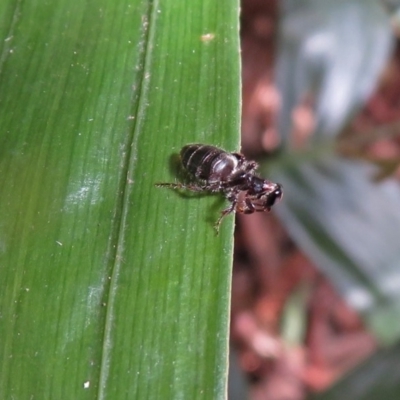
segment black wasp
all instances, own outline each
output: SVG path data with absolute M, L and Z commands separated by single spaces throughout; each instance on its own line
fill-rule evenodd
M 259 177 L 254 174 L 259 165 L 254 161 L 248 161 L 242 154 L 228 152 L 215 146 L 200 144 L 188 144 L 181 149 L 180 156 L 183 169 L 187 172 L 190 178 L 190 183 L 156 183 L 157 187 L 168 187 L 174 189 L 185 189 L 196 192 L 201 192 L 205 191 L 222 193 L 231 204 L 221 212 L 221 214 L 214 227 L 218 233 L 221 222 L 223 218 L 233 212 L 248 214 L 258 212 L 269 211 L 276 201 L 282 198 L 283 192 L 281 185 Z

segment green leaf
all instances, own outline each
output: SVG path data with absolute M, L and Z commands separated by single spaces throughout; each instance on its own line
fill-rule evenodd
M 393 37 L 388 14 L 377 0 L 304 0 L 300 1 L 284 0 L 277 70 L 277 80 L 282 97 L 282 110 L 279 117 L 279 131 L 286 145 L 290 140 L 293 107 L 302 101 L 306 104 L 315 104 L 315 113 L 313 122 L 315 126 L 312 142 L 319 142 L 328 137 L 332 138 L 340 132 L 355 112 L 359 110 L 373 90 L 393 47 Z
M 400 325 L 397 318 L 400 301 L 398 286 L 398 261 L 400 254 L 397 237 L 397 233 L 400 226 L 400 216 L 395 210 L 400 200 L 400 194 L 397 184 L 390 180 L 376 184 L 372 179 L 374 168 L 370 165 L 333 156 L 326 156 L 321 159 L 287 167 L 276 173 L 276 179 L 283 184 L 285 191 L 285 199 L 276 210 L 293 236 L 314 261 L 340 290 L 344 299 L 355 308 L 362 312 L 367 322 L 382 341 L 393 342 L 400 335 Z
M 357 110 L 364 104 L 389 56 L 393 40 L 388 14 L 375 0 L 325 1 L 304 0 L 300 3 L 287 0 L 284 10 L 278 64 L 278 81 L 282 96 L 282 111 L 279 124 L 285 153 L 275 171 L 274 180 L 283 184 L 285 194 L 282 203 L 275 209 L 293 238 L 331 281 L 350 305 L 362 313 L 366 322 L 382 342 L 395 343 L 400 335 L 400 324 L 397 317 L 400 308 L 399 259 L 400 253 L 397 239 L 400 223 L 398 208 L 400 192 L 397 182 L 388 180 L 379 184 L 373 181 L 376 170 L 371 165 L 339 156 L 334 150 L 333 137 L 338 135 Z M 302 143 L 295 145 L 292 136 L 292 118 L 294 107 L 301 103 L 313 117 L 314 129 L 309 139 L 296 137 Z M 292 151 L 298 146 L 303 148 Z
M 52 2 L 29 2 L 7 1 L 0 6 L 1 55 L 0 60 L 0 286 L 2 294 L 0 301 L 0 392 L 3 398 L 94 399 L 224 398 L 226 392 L 230 285 L 232 254 L 232 218 L 226 219 L 217 238 L 212 226 L 223 206 L 221 199 L 211 197 L 185 198 L 172 191 L 153 187 L 155 182 L 176 179 L 170 158 L 186 143 L 205 142 L 237 151 L 239 138 L 240 85 L 239 80 L 238 4 L 230 2 L 168 0 L 164 1 L 77 1 L 57 0 Z

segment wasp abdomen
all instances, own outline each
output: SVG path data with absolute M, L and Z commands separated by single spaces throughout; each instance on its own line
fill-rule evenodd
M 211 182 L 215 180 L 226 180 L 232 173 L 238 164 L 238 160 L 232 153 L 228 153 L 216 147 L 212 146 L 197 144 L 183 146 L 180 153 L 183 167 L 191 174 L 198 178 Z

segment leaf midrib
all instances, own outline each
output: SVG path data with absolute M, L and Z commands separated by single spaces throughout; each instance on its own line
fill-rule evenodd
M 131 121 L 129 125 L 129 138 L 125 157 L 122 163 L 119 188 L 119 202 L 116 206 L 113 218 L 115 222 L 113 232 L 110 236 L 109 245 L 110 262 L 112 263 L 108 292 L 104 328 L 104 333 L 100 364 L 99 382 L 97 398 L 101 400 L 106 398 L 105 390 L 107 387 L 112 349 L 112 342 L 113 324 L 119 277 L 125 253 L 125 235 L 130 204 L 129 199 L 134 188 L 134 182 L 132 178 L 137 165 L 138 143 L 144 115 L 146 111 L 146 101 L 149 85 L 150 69 L 155 31 L 156 12 L 159 0 L 149 1 L 146 16 L 147 20 L 143 22 L 141 38 L 144 42 L 143 51 L 138 59 L 137 68 L 142 71 L 136 75 L 135 83 L 140 82 L 136 93 L 133 89 L 131 100 L 132 106 Z

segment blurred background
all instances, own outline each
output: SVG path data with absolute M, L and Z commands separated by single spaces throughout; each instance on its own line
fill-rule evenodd
M 400 393 L 400 134 L 400 55 L 398 42 L 400 1 L 298 0 L 243 0 L 241 19 L 243 78 L 242 151 L 248 158 L 258 160 L 262 176 L 284 184 L 284 198 L 270 214 L 237 215 L 233 281 L 231 331 L 231 360 L 229 399 L 274 400 L 329 399 L 400 399 Z

